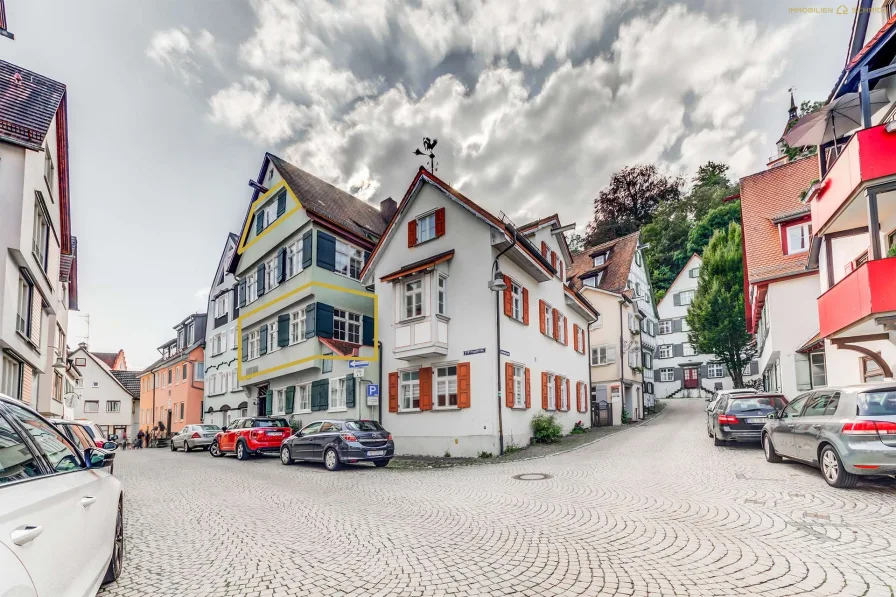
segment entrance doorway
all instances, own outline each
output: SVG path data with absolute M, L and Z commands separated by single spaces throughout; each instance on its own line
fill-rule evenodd
M 689 389 L 695 389 L 699 386 L 698 373 L 698 367 L 684 367 L 683 370 L 683 382 L 684 388 Z
M 268 416 L 267 401 L 266 399 L 267 395 L 268 386 L 267 385 L 263 386 L 260 386 L 257 391 L 258 392 L 257 397 L 257 416 L 263 417 Z

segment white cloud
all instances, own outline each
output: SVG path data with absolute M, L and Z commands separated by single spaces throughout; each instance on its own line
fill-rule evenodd
M 243 80 L 217 92 L 208 100 L 211 108 L 210 118 L 212 122 L 223 125 L 241 133 L 253 140 L 268 144 L 279 142 L 292 136 L 306 119 L 307 109 L 285 99 L 279 94 L 271 94 L 271 87 L 268 81 L 247 75 Z
M 155 32 L 152 36 L 146 52 L 148 56 L 158 64 L 164 67 L 169 68 L 187 85 L 201 81 L 199 76 L 200 66 L 194 59 L 198 53 L 204 57 L 213 61 L 217 60 L 214 37 L 209 31 L 202 29 L 195 37 L 191 37 L 191 32 L 186 26 Z

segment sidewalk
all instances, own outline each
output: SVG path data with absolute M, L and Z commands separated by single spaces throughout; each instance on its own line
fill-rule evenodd
M 665 405 L 658 401 L 655 414 L 650 414 L 640 421 L 633 424 L 617 426 L 592 428 L 585 433 L 564 436 L 560 442 L 549 444 L 537 444 L 523 447 L 519 450 L 500 457 L 484 458 L 455 458 L 416 456 L 398 456 L 393 458 L 388 468 L 395 469 L 448 468 L 462 466 L 471 466 L 520 461 L 541 458 L 579 449 L 605 438 L 649 422 L 658 416 L 664 411 Z

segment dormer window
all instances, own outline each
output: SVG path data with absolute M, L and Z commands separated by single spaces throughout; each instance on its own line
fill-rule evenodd
M 602 278 L 603 272 L 601 272 L 596 275 L 583 279 L 583 285 L 587 287 L 597 288 L 600 283 Z
M 408 222 L 408 246 L 412 247 L 417 245 L 439 237 L 445 235 L 445 208 L 440 208 L 434 211 L 424 214 Z
M 432 213 L 417 219 L 417 244 L 419 244 L 435 238 L 435 214 Z
M 606 263 L 607 257 L 607 253 L 602 253 L 593 257 L 593 265 L 596 267 L 602 265 Z
M 811 222 L 805 222 L 785 227 L 785 238 L 786 244 L 785 249 L 785 253 L 789 255 L 805 252 L 809 250 L 809 244 L 811 236 Z

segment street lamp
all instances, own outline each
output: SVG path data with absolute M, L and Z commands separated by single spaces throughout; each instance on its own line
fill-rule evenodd
M 492 278 L 488 283 L 489 289 L 495 293 L 495 312 L 497 353 L 496 357 L 497 373 L 496 377 L 497 381 L 498 434 L 499 440 L 499 456 L 504 455 L 503 422 L 502 410 L 503 406 L 502 394 L 501 353 L 501 325 L 500 294 L 508 288 L 503 275 L 498 265 L 499 258 L 514 247 L 517 243 L 516 229 L 512 228 L 512 234 L 511 243 L 497 254 L 493 262 L 492 272 Z

